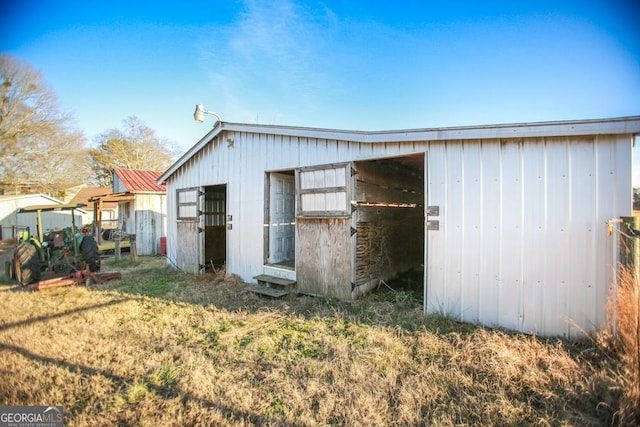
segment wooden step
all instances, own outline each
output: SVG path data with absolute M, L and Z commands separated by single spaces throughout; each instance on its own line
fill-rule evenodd
M 261 285 L 272 288 L 282 288 L 287 291 L 292 290 L 296 283 L 296 281 L 288 279 L 262 274 L 254 277 L 257 281 L 259 285 Z
M 246 289 L 247 291 L 277 298 L 287 295 L 294 287 L 297 281 L 263 274 L 253 277 L 259 283 L 256 285 L 249 285 Z
M 247 291 L 272 297 L 277 298 L 287 295 L 289 292 L 281 289 L 273 288 L 259 285 L 251 285 L 246 288 Z

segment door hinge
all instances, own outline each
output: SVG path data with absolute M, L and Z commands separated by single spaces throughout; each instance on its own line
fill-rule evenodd
M 350 227 L 350 235 L 352 236 L 356 234 L 357 233 L 357 229 L 353 227 Z
M 439 220 L 427 220 L 426 222 L 426 226 L 427 230 L 431 230 L 436 231 L 434 230 L 439 230 Z
M 427 206 L 426 213 L 427 216 L 439 216 L 439 206 Z

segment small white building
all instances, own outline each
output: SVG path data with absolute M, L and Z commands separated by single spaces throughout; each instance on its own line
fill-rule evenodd
M 156 182 L 162 173 L 157 171 L 134 170 L 115 168 L 114 172 L 113 193 L 108 195 L 91 197 L 89 200 L 94 204 L 94 215 L 102 215 L 105 206 L 110 203 L 118 203 L 118 215 L 116 223 L 116 229 L 136 236 L 137 254 L 142 255 L 156 255 L 161 253 L 161 239 L 166 236 L 166 187 Z M 102 227 L 101 222 L 96 218 L 98 225 L 98 233 L 100 236 Z
M 29 228 L 32 235 L 36 235 L 37 229 L 37 217 L 36 213 L 18 213 L 21 208 L 38 205 L 63 205 L 62 201 L 44 194 L 31 194 L 29 195 L 0 195 L 0 240 L 14 238 L 17 232 Z M 71 225 L 71 211 L 57 211 L 55 212 L 42 212 L 42 219 L 43 232 L 49 230 L 62 229 Z M 74 212 L 75 216 L 75 222 L 78 227 L 90 220 L 90 214 L 84 210 L 79 209 Z
M 631 151 L 635 136 L 640 130 L 640 117 L 376 132 L 361 132 L 220 122 L 157 180 L 167 186 L 167 253 L 169 265 L 197 274 L 210 264 L 225 264 L 228 273 L 238 274 L 245 282 L 255 282 L 255 276 L 266 274 L 295 280 L 297 292 L 349 300 L 362 295 L 390 278 L 411 271 L 422 271 L 425 313 L 440 312 L 462 321 L 545 335 L 573 336 L 603 327 L 606 320 L 606 304 L 613 271 L 612 238 L 607 234 L 606 220 L 632 214 Z

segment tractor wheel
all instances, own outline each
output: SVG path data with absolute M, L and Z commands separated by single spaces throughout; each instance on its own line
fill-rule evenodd
M 13 266 L 15 277 L 18 282 L 24 286 L 40 280 L 41 272 L 41 268 L 39 256 L 36 247 L 32 244 L 28 242 L 20 242 L 14 252 Z
M 96 241 L 93 236 L 86 235 L 83 239 L 80 245 L 80 249 L 83 259 L 88 266 L 91 272 L 96 272 L 100 271 L 100 259 L 98 246 Z
M 12 258 L 10 261 L 5 264 L 5 274 L 10 280 L 14 280 L 15 279 L 15 275 L 14 262 Z

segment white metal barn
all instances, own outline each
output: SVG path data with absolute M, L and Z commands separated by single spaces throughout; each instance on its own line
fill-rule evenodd
M 632 214 L 631 153 L 634 136 L 640 132 L 640 117 L 610 119 L 373 132 L 361 132 L 220 122 L 157 180 L 167 185 L 167 253 L 169 265 L 197 274 L 210 265 L 225 264 L 228 271 L 251 283 L 264 274 L 295 280 L 297 292 L 349 300 L 364 294 L 384 281 L 411 271 L 420 271 L 426 312 L 441 312 L 463 321 L 545 335 L 573 336 L 602 327 L 606 319 L 605 307 L 613 272 L 612 242 L 605 221 Z
M 31 234 L 36 235 L 37 225 L 37 216 L 35 212 L 31 213 L 19 213 L 20 208 L 37 205 L 62 205 L 62 201 L 44 194 L 31 194 L 29 195 L 4 195 L 0 196 L 0 240 L 16 237 L 16 232 L 29 228 Z M 71 226 L 71 211 L 42 212 L 42 221 L 43 231 L 61 229 Z M 76 225 L 80 226 L 90 221 L 90 216 L 85 210 L 79 209 L 74 212 Z

